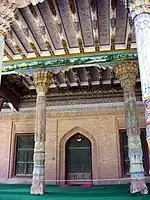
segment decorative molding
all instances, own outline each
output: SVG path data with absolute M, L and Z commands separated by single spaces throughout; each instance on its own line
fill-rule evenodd
M 119 102 L 123 102 L 123 91 L 119 88 L 120 89 L 102 90 L 94 90 L 86 91 L 86 90 L 75 92 L 68 91 L 62 92 L 63 91 L 57 92 L 51 92 L 46 95 L 47 102 L 47 106 L 71 105 L 84 104 L 103 103 L 108 103 L 115 102 L 115 103 Z M 32 95 L 25 95 L 20 102 L 20 108 L 26 108 L 35 107 L 36 99 L 36 95 L 34 94 Z M 136 89 L 136 97 L 137 101 L 141 101 L 141 93 L 139 89 Z
M 8 31 L 9 29 L 10 31 L 10 26 L 14 19 L 14 13 L 17 7 L 17 2 L 15 1 L 10 1 L 2 0 L 0 4 L 1 4 L 0 7 L 0 30 L 6 34 Z
M 110 67 L 115 66 L 118 64 L 123 61 L 130 60 L 137 60 L 137 53 L 128 51 L 129 52 L 120 53 L 116 51 L 116 52 L 111 53 L 99 54 L 92 53 L 94 54 L 81 54 L 71 55 L 66 57 L 62 56 L 58 56 L 50 58 L 30 59 L 32 60 L 24 59 L 19 61 L 19 60 L 15 62 L 4 62 L 3 67 L 3 72 L 9 72 L 13 71 L 26 72 L 31 73 L 38 68 L 44 69 L 48 69 L 55 72 L 59 71 L 73 68 L 83 66 L 98 66 L 102 68 L 112 68 Z
M 110 97 L 106 98 L 102 98 L 101 100 L 101 98 L 81 99 L 68 99 L 58 100 L 60 99 L 54 100 L 55 99 L 51 100 L 49 99 L 47 102 L 47 106 L 56 106 L 63 105 L 61 106 L 66 105 L 76 105 L 85 104 L 102 103 L 119 102 L 123 102 L 123 97 L 115 97 L 109 98 Z M 25 102 L 20 104 L 20 108 L 26 108 L 35 107 L 36 103 L 36 102 L 34 99 L 33 101 Z
M 119 109 L 123 108 L 124 110 L 124 103 L 122 102 L 118 102 L 116 103 L 105 103 L 85 104 L 73 105 L 53 106 L 47 106 L 47 110 L 46 108 L 47 113 L 51 113 L 54 114 L 55 112 L 55 116 L 59 117 L 60 116 L 64 114 L 62 113 L 70 113 L 71 116 L 71 113 L 79 113 L 79 115 L 85 115 L 81 113 L 85 111 L 87 112 L 90 111 L 94 111 L 95 116 L 96 114 L 95 110 L 96 111 L 98 111 L 102 109 Z M 11 115 L 16 114 L 14 115 L 23 114 L 31 114 L 35 113 L 36 107 L 31 107 L 29 108 L 19 108 L 21 109 L 17 112 L 12 111 L 9 109 L 2 109 L 2 112 L 1 110 L 0 115 Z M 137 101 L 137 107 L 142 108 L 144 108 L 143 102 L 141 101 Z
M 11 22 L 12 23 L 15 19 L 15 12 L 17 8 L 22 8 L 28 6 L 31 2 L 34 6 L 35 5 L 40 2 L 42 2 L 45 0 L 20 0 L 22 1 L 15 0 L 11 1 L 13 0 L 1 0 L 0 5 L 1 3 L 0 8 L 0 31 L 1 31 L 7 34 L 7 33 L 10 29 Z

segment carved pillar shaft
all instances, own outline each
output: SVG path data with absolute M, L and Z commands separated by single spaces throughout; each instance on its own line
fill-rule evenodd
M 148 100 L 147 98 L 144 102 L 145 106 L 145 113 L 146 127 L 146 137 L 148 145 L 149 151 L 149 174 L 150 172 L 150 97 Z
M 146 126 L 146 130 L 147 140 L 149 148 L 149 156 L 150 154 L 150 4 L 149 0 L 144 0 L 140 1 L 138 0 L 134 0 L 129 2 L 129 9 L 133 20 L 134 22 L 136 38 L 137 49 L 139 65 L 141 84 L 143 101 L 145 105 L 145 112 Z
M 114 68 L 114 70 L 119 79 L 120 82 L 123 89 L 124 96 L 125 112 L 126 125 L 128 138 L 128 155 L 130 162 L 130 170 L 131 182 L 130 191 L 131 193 L 140 192 L 145 194 L 148 192 L 145 184 L 144 171 L 142 157 L 143 159 L 143 154 L 141 145 L 140 132 L 138 117 L 137 111 L 136 100 L 135 92 L 134 88 L 137 74 L 138 74 L 138 66 L 135 64 L 131 62 L 127 62 L 121 64 Z
M 5 36 L 3 32 L 1 30 L 0 32 L 0 85 L 1 83 L 1 77 L 3 62 L 4 49 L 5 43 Z
M 45 190 L 45 181 L 44 183 L 45 177 L 45 144 L 46 136 L 45 138 L 46 130 L 46 92 L 48 91 L 51 81 L 52 76 L 51 72 L 47 71 L 38 71 L 33 75 L 34 79 L 34 81 L 37 93 L 36 109 L 36 113 L 35 132 L 35 137 L 34 156 L 34 163 L 33 176 L 31 190 L 31 194 L 43 194 Z

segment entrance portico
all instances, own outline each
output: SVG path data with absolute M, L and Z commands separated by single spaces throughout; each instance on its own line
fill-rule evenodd
M 89 179 L 102 179 L 102 177 L 117 177 L 105 172 L 100 174 L 98 178 L 95 165 L 101 171 L 104 165 L 108 172 L 118 161 L 117 178 L 122 178 L 120 174 L 119 167 L 121 167 L 118 155 L 120 133 L 119 124 L 121 120 L 115 117 L 115 113 L 121 104 L 125 110 L 126 129 L 128 140 L 128 151 L 126 157 L 128 157 L 130 165 L 131 186 L 130 193 L 140 192 L 144 194 L 148 193 L 145 181 L 145 177 L 143 165 L 143 148 L 141 144 L 140 131 L 140 123 L 136 99 L 137 95 L 141 102 L 141 90 L 145 109 L 146 132 L 148 145 L 150 146 L 150 83 L 149 79 L 150 75 L 149 65 L 150 61 L 150 2 L 147 0 L 120 1 L 58 0 L 23 1 L 19 3 L 9 0 L 7 1 L 3 0 L 0 10 L 0 77 L 2 76 L 0 91 L 1 107 L 5 109 L 11 108 L 12 112 L 21 112 L 21 106 L 25 107 L 26 113 L 35 109 L 34 121 L 35 129 L 32 133 L 35 137 L 34 155 L 33 160 L 28 158 L 28 151 L 32 155 L 34 149 L 28 149 L 28 145 L 24 148 L 15 147 L 15 137 L 18 138 L 19 128 L 17 129 L 16 121 L 11 121 L 10 148 L 7 152 L 11 152 L 8 166 L 9 176 L 19 176 L 24 172 L 27 177 L 29 169 L 24 170 L 23 166 L 33 165 L 33 173 L 31 190 L 31 194 L 44 194 L 45 178 L 45 166 L 49 166 L 56 170 L 57 178 L 72 179 L 72 173 L 78 173 L 77 178 L 85 177 L 85 180 Z M 82 126 L 82 121 L 74 119 L 72 123 L 67 124 L 68 129 L 66 131 L 65 122 L 69 119 L 61 117 L 62 123 L 56 117 L 54 131 L 48 133 L 46 129 L 46 119 L 51 122 L 51 118 L 46 116 L 46 108 L 50 108 L 50 117 L 52 112 L 63 108 L 65 112 L 72 109 L 69 120 L 72 120 L 71 115 L 79 109 L 83 111 L 88 108 L 92 111 L 98 109 L 102 106 L 105 108 L 109 105 L 113 111 L 103 117 L 97 114 L 91 117 L 92 123 L 84 121 L 83 126 L 94 129 L 94 126 L 98 127 L 95 132 L 97 145 L 93 146 L 92 140 L 85 135 L 79 132 L 83 138 L 77 138 L 87 141 L 85 149 L 77 143 L 79 145 L 74 152 L 74 159 L 66 156 L 67 162 L 63 157 L 63 162 L 58 160 L 62 153 L 59 145 L 60 132 L 65 133 L 77 126 Z M 53 137 L 53 148 L 48 160 L 45 149 L 46 137 L 44 136 Z M 85 156 L 85 160 L 80 160 L 80 165 L 75 164 L 75 170 L 72 166 L 72 163 L 78 160 L 79 155 L 76 155 L 80 148 L 89 151 Z M 97 161 L 93 161 L 94 153 L 94 148 L 97 148 L 96 159 L 100 151 L 103 152 Z M 68 151 L 72 151 L 69 141 L 72 141 L 73 134 L 65 145 Z M 116 131 L 116 139 L 111 138 L 111 128 Z M 102 150 L 101 146 L 113 150 L 108 152 Z M 82 166 L 86 167 L 87 172 L 81 170 Z M 28 135 L 21 127 L 21 132 Z M 13 158 L 13 151 L 18 153 Z M 21 166 L 17 171 L 15 164 L 17 162 L 17 167 Z M 112 158 L 110 165 L 108 157 Z M 130 15 L 127 11 L 126 5 L 129 9 Z M 134 24 L 135 34 L 133 31 L 133 22 Z M 140 72 L 140 78 L 138 74 L 138 67 Z M 10 173 L 15 168 L 15 173 Z M 23 141 L 20 137 L 17 141 Z M 29 126 L 30 134 L 32 128 Z M 69 125 L 74 122 L 74 126 Z M 66 168 L 66 178 L 64 173 Z M 103 120 L 106 123 L 104 127 Z

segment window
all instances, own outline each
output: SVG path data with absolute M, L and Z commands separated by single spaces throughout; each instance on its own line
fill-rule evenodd
M 16 161 L 15 174 L 21 176 L 25 176 L 32 175 L 33 167 L 33 161 L 34 145 L 34 136 L 32 135 L 20 135 L 18 136 L 17 137 L 16 157 Z
M 121 156 L 122 172 L 122 176 L 129 176 L 129 172 L 130 162 L 128 156 L 128 140 L 126 130 L 121 130 L 119 131 L 120 133 L 120 140 L 121 152 Z M 145 173 L 145 175 L 147 175 L 149 170 L 148 169 L 148 164 L 149 166 L 148 161 L 149 160 L 148 153 L 148 148 L 146 140 L 146 134 L 145 129 L 141 129 L 141 140 L 143 152 L 143 161 Z

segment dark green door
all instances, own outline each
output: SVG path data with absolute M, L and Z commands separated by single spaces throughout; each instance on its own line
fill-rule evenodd
M 87 181 L 87 182 L 91 180 L 92 179 L 91 152 L 91 143 L 88 138 L 87 138 L 79 133 L 78 133 L 74 135 L 66 142 L 66 177 L 67 181 L 72 181 L 75 183 L 83 182 Z

